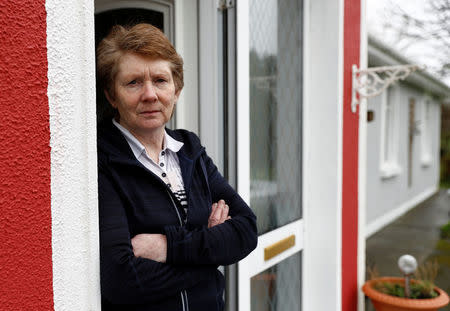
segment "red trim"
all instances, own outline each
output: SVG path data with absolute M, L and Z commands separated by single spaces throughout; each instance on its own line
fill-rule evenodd
M 350 105 L 351 101 L 352 75 L 351 67 L 355 63 L 359 68 L 360 57 L 360 35 L 361 5 L 360 0 L 345 0 L 344 5 L 344 68 L 343 111 L 343 179 L 342 212 L 342 311 L 356 311 L 357 307 L 358 247 L 358 134 L 359 122 L 358 113 L 352 113 Z
M 50 172 L 50 152 L 49 109 L 47 95 L 47 65 L 45 0 L 13 0 L 0 3 L 0 70 L 1 74 L 0 85 L 0 107 L 1 113 L 0 134 L 0 234 L 1 252 L 0 259 L 1 279 L 0 293 L 1 309 L 10 311 L 29 310 L 53 310 L 52 275 Z

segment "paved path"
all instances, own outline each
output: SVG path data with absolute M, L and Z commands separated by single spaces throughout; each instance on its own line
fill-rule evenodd
M 400 256 L 404 254 L 410 254 L 416 257 L 420 264 L 430 259 L 436 258 L 438 260 L 440 267 L 436 283 L 440 287 L 450 293 L 450 240 L 440 240 L 440 232 L 439 228 L 450 221 L 450 196 L 446 190 L 440 190 L 439 192 L 369 238 L 366 242 L 366 260 L 367 266 L 371 266 L 375 265 L 378 271 L 381 276 L 400 276 L 401 274 L 397 266 L 397 261 Z M 366 310 L 373 310 L 370 303 L 366 303 Z M 447 308 L 441 309 L 450 311 L 450 307 L 448 305 Z

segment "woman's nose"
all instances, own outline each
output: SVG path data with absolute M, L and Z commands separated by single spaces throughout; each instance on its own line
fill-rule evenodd
M 145 101 L 153 101 L 157 99 L 157 96 L 156 91 L 151 81 L 146 81 L 144 84 L 142 96 L 142 100 Z

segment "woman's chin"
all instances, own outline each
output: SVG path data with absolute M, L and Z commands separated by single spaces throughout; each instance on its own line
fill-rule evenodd
M 165 123 L 159 120 L 147 120 L 138 125 L 138 128 L 143 131 L 148 131 L 152 132 L 154 131 L 163 130 L 165 126 Z

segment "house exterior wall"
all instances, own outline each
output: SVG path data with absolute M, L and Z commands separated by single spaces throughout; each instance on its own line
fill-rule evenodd
M 100 310 L 99 259 L 97 191 L 96 115 L 95 92 L 94 15 L 94 3 L 90 0 L 65 1 L 60 0 L 46 0 L 47 30 L 46 34 L 48 67 L 48 105 L 50 114 L 51 178 L 53 290 L 55 310 Z
M 32 2 L 18 0 L 0 5 L 1 49 L 0 68 L 7 78 L 1 80 L 3 120 L 0 124 L 2 149 L 0 167 L 2 174 L 1 200 L 3 211 L 0 221 L 5 252 L 0 261 L 4 278 L 1 292 L 3 307 L 8 310 L 100 310 L 96 151 L 95 70 L 94 39 L 94 2 L 90 0 L 65 1 L 61 0 L 36 1 Z M 303 266 L 303 286 L 308 288 L 308 295 L 302 297 L 308 310 L 355 310 L 357 291 L 357 238 L 354 229 L 358 227 L 357 176 L 358 116 L 349 113 L 351 65 L 359 62 L 360 0 L 311 1 L 304 6 L 308 11 L 306 49 L 305 80 L 304 141 L 308 149 L 304 159 L 305 197 L 305 246 Z M 186 109 L 177 112 L 179 122 L 194 130 L 199 120 L 186 119 Z M 185 49 L 192 48 L 179 38 L 175 40 Z M 331 234 L 324 234 L 324 229 L 330 230 Z M 188 99 L 195 98 L 197 94 L 191 94 Z M 343 230 L 342 217 L 346 222 Z M 325 291 L 327 300 L 321 296 Z
M 357 310 L 358 302 L 358 216 L 358 162 L 359 136 L 359 114 L 352 112 L 348 105 L 351 101 L 352 91 L 352 67 L 355 63 L 360 68 L 361 28 L 361 0 L 346 0 L 344 3 L 344 14 L 343 69 L 344 78 L 343 89 L 343 134 L 342 151 L 343 155 L 342 164 L 342 257 L 341 261 L 342 269 L 342 310 Z
M 388 177 L 384 177 L 380 167 L 381 160 L 382 112 L 382 104 L 383 96 L 378 96 L 368 100 L 368 109 L 374 112 L 374 120 L 367 125 L 367 201 L 366 220 L 367 228 L 365 236 L 369 236 L 433 194 L 438 189 L 439 179 L 440 113 L 440 102 L 430 97 L 426 97 L 422 91 L 416 87 L 401 83 L 397 83 L 393 88 L 394 93 L 393 97 L 397 101 L 398 125 L 398 161 L 399 169 L 398 174 Z M 422 136 L 424 132 L 420 130 L 420 125 L 423 120 L 422 106 L 427 98 L 430 103 L 431 160 L 429 164 L 425 165 L 422 160 Z M 414 115 L 417 131 L 413 138 L 412 145 L 411 186 L 408 180 L 409 168 L 408 164 L 409 152 L 409 103 L 411 98 L 415 101 Z
M 0 5 L 0 88 L 1 92 L 0 105 L 1 114 L 0 129 L 0 206 L 1 210 L 0 223 L 1 248 L 0 264 L 2 283 L 0 287 L 1 310 L 50 310 L 53 304 L 52 283 L 51 212 L 50 189 L 50 137 L 47 86 L 46 12 L 44 0 L 30 1 L 17 1 L 3 1 Z
M 306 36 L 305 40 L 304 81 L 303 133 L 302 147 L 304 151 L 302 169 L 303 195 L 303 217 L 305 221 L 305 238 L 303 256 L 303 286 L 305 290 L 303 310 L 341 310 L 342 305 L 341 290 L 342 284 L 341 253 L 342 229 L 341 225 L 342 207 L 342 135 L 343 104 L 342 95 L 344 74 L 343 69 L 343 27 L 344 1 L 311 1 L 305 6 L 309 12 L 305 15 L 307 19 L 305 30 Z M 322 299 L 316 293 L 324 292 L 328 299 Z

